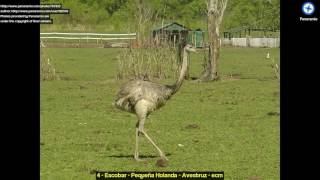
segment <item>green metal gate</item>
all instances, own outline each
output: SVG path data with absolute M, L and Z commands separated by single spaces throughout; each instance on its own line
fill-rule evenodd
M 189 31 L 187 38 L 187 42 L 190 44 L 192 44 L 197 48 L 203 48 L 204 46 L 204 32 L 200 30 Z
M 202 48 L 203 46 L 203 31 L 195 31 L 195 42 L 194 40 L 195 44 L 195 47 L 198 48 Z

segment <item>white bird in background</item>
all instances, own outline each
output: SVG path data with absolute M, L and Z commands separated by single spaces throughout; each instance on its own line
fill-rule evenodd
M 270 53 L 268 51 L 266 58 L 269 59 L 270 59 Z

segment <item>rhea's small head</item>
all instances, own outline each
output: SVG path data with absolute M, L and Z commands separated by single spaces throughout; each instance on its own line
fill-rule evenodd
M 189 44 L 186 44 L 184 48 L 185 48 L 185 50 L 193 52 L 197 52 L 196 51 L 195 47 Z

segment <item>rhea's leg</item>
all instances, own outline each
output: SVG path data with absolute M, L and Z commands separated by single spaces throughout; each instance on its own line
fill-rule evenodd
M 139 122 L 139 126 L 138 131 L 144 135 L 154 147 L 158 150 L 160 157 L 166 159 L 164 160 L 168 160 L 164 153 L 161 150 L 149 136 L 144 130 L 144 123 L 146 118 L 144 117 L 145 118 L 141 118 L 141 120 Z
M 168 159 L 165 155 L 161 150 L 155 143 L 148 135 L 144 130 L 140 130 L 140 132 L 142 132 L 145 136 L 156 149 L 158 150 L 160 157 L 166 160 L 168 160 Z
M 144 130 L 144 125 L 147 115 L 148 110 L 150 110 L 150 106 L 151 108 L 154 104 L 149 101 L 145 100 L 141 100 L 137 102 L 135 106 L 135 111 L 139 120 L 139 124 L 138 131 L 144 135 L 149 141 L 158 151 L 160 155 L 160 157 L 165 159 L 168 160 L 165 156 L 165 155 L 161 150 L 148 135 Z
M 135 150 L 134 159 L 137 161 L 142 161 L 139 157 L 139 130 L 138 125 L 139 127 L 139 121 L 136 126 L 136 133 L 135 131 L 136 139 Z

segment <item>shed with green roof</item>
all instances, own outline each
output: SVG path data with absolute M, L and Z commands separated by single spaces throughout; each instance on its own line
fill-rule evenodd
M 158 27 L 154 28 L 152 31 L 152 37 L 156 44 L 160 44 L 165 43 L 174 44 L 174 45 L 180 42 L 183 42 L 187 40 L 187 38 L 189 31 L 193 31 L 192 30 L 178 23 L 174 22 Z
M 185 42 L 193 45 L 198 48 L 200 48 L 204 47 L 204 33 L 205 32 L 200 29 L 193 30 L 187 27 L 176 22 L 171 22 L 173 23 L 166 24 L 162 26 L 154 28 L 152 31 L 152 38 L 155 44 L 158 45 L 164 44 L 175 45 L 179 43 L 185 43 Z

